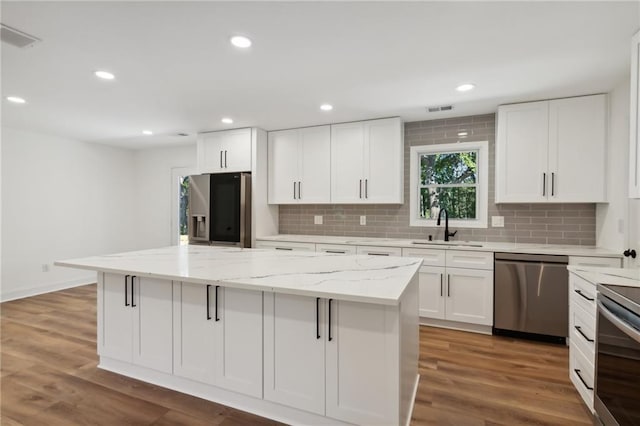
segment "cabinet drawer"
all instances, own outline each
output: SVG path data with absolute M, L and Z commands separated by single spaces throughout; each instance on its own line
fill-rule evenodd
M 594 366 L 577 347 L 570 347 L 570 378 L 572 382 L 585 402 L 589 409 L 593 412 L 594 390 Z
M 593 364 L 595 359 L 595 351 L 596 321 L 594 316 L 588 313 L 575 302 L 570 305 L 570 344 L 579 348 L 589 361 Z
M 621 268 L 621 259 L 613 257 L 586 257 L 571 256 L 569 259 L 569 265 L 576 266 L 604 267 Z
M 316 251 L 321 252 L 339 254 L 347 254 L 352 255 L 356 254 L 356 248 L 355 246 L 335 244 L 316 244 Z
M 423 266 L 445 266 L 445 260 L 446 256 L 444 250 L 430 249 L 426 249 L 402 248 L 402 257 L 408 257 L 423 258 Z
M 402 248 L 392 247 L 366 246 L 357 246 L 356 250 L 357 254 L 376 255 L 383 256 L 402 256 Z
M 263 241 L 256 241 L 256 248 L 261 248 L 278 250 L 291 251 L 315 251 L 316 247 L 315 243 L 289 242 Z
M 589 314 L 595 318 L 596 312 L 596 285 L 572 273 L 570 275 L 570 293 L 569 297 L 570 301 L 575 303 L 581 307 Z
M 470 251 L 454 250 L 446 250 L 446 267 L 464 268 L 488 270 L 494 270 L 494 261 L 493 252 Z

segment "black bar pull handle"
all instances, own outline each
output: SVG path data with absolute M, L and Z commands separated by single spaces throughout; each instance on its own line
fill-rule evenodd
M 362 199 L 362 179 L 360 179 L 359 182 L 359 198 Z
M 131 276 L 131 307 L 135 307 L 137 306 L 134 301 L 134 281 L 137 276 Z
M 555 196 L 555 174 L 556 173 L 552 172 L 551 177 L 551 195 L 554 196 Z
M 218 292 L 219 286 L 216 285 L 215 288 L 215 321 L 219 321 L 220 319 L 218 315 Z
M 316 298 L 316 338 L 319 339 L 321 338 L 320 333 L 319 314 L 319 309 L 320 298 Z
M 294 200 L 297 199 L 296 196 L 296 183 L 294 180 L 293 185 L 293 196 Z
M 543 188 L 542 195 L 545 196 L 546 196 L 546 173 L 543 173 Z
M 447 274 L 447 297 L 450 297 L 450 274 Z
M 124 281 L 125 287 L 124 291 L 125 301 L 125 306 L 130 306 L 129 302 L 128 301 L 128 292 L 127 294 L 128 289 L 128 285 L 127 281 L 130 276 L 131 275 L 125 275 L 125 283 Z
M 333 299 L 328 299 L 328 341 L 332 341 L 333 340 L 331 332 L 331 311 L 332 303 Z
M 227 152 L 225 149 L 224 154 L 224 162 L 225 168 L 228 168 L 227 159 Z
M 222 157 L 223 155 L 223 151 L 220 151 L 220 167 L 222 170 L 223 166 L 223 162 Z
M 580 290 L 579 289 L 575 289 L 574 292 L 578 294 L 585 299 L 589 301 L 593 301 L 596 299 L 587 296 Z
M 298 199 L 301 199 L 301 181 L 298 181 Z
M 594 339 L 589 338 L 586 334 L 582 331 L 580 326 L 574 326 L 574 327 L 583 338 L 589 342 L 594 342 Z
M 443 274 L 440 274 L 440 295 L 442 298 L 443 294 Z
M 368 199 L 368 179 L 365 179 L 365 199 Z
M 207 320 L 211 320 L 210 311 L 210 291 L 211 285 L 206 285 L 206 312 Z
M 588 385 L 581 375 L 580 372 L 582 370 L 578 369 L 574 369 L 574 371 L 580 380 L 588 390 L 594 390 L 594 388 Z

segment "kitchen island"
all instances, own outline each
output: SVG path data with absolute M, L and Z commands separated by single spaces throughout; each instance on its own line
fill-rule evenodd
M 62 266 L 98 271 L 98 341 L 99 367 L 111 371 L 291 424 L 359 424 L 404 425 L 409 423 L 418 381 L 418 270 L 423 260 L 412 258 L 331 255 L 333 254 L 196 246 L 174 246 L 165 248 L 55 262 Z

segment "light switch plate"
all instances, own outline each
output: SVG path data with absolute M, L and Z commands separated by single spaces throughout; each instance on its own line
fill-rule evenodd
M 360 218 L 360 225 L 366 225 L 366 217 L 365 215 L 361 215 Z
M 319 215 L 315 215 L 314 218 L 314 224 L 317 225 L 322 225 L 323 223 L 323 216 Z
M 504 227 L 504 216 L 492 216 L 491 225 L 493 227 Z

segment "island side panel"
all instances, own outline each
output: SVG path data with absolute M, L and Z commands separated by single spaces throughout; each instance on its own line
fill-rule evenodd
M 419 351 L 419 273 L 416 272 L 403 294 L 400 301 L 400 354 L 399 358 L 400 362 L 400 417 L 400 425 L 408 425 L 411 419 L 417 388 L 419 377 L 418 373 Z

